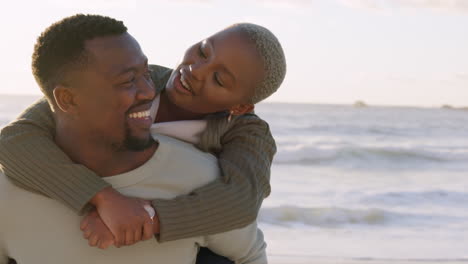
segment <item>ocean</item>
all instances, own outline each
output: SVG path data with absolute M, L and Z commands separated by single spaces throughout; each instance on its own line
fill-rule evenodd
M 275 158 L 271 174 L 272 194 L 264 202 L 259 215 L 259 224 L 266 237 L 270 259 L 280 259 L 287 263 L 310 263 L 318 258 L 323 263 L 329 260 L 345 261 L 360 260 L 368 263 L 381 261 L 393 263 L 410 262 L 468 262 L 468 111 L 448 109 L 401 107 L 359 107 L 335 105 L 264 103 L 256 107 L 257 114 L 268 121 L 278 146 L 278 152 Z M 38 97 L 34 96 L 8 96 L 2 95 L 0 99 L 0 127 L 4 126 Z

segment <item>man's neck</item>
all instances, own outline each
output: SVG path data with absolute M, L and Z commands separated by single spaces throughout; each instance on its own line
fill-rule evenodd
M 113 147 L 102 143 L 97 140 L 82 140 L 90 137 L 78 129 L 66 126 L 64 123 L 57 122 L 56 134 L 55 141 L 58 146 L 75 162 L 83 165 L 102 177 L 112 176 L 130 171 L 139 167 L 149 160 L 154 154 L 157 148 L 157 144 L 155 144 L 143 151 L 134 152 L 125 150 L 121 151 L 117 150 Z
M 158 112 L 155 121 L 155 123 L 161 122 L 165 122 L 185 120 L 194 120 L 201 119 L 207 115 L 205 114 L 199 114 L 191 112 L 179 107 L 171 102 L 167 96 L 167 93 L 163 91 L 160 95 L 160 102 Z

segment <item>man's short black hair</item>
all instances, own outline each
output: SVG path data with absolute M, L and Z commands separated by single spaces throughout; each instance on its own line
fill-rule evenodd
M 51 25 L 39 36 L 35 45 L 32 57 L 32 72 L 43 93 L 53 102 L 53 90 L 57 84 L 63 84 L 66 73 L 71 70 L 81 66 L 85 66 L 87 61 L 87 55 L 85 51 L 85 41 L 100 37 L 124 34 L 128 31 L 123 22 L 112 18 L 98 15 L 88 15 L 78 14 L 73 16 L 65 18 Z

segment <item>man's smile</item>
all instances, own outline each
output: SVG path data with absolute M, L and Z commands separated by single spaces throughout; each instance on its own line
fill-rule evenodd
M 151 118 L 151 110 L 152 102 L 147 102 L 149 103 L 140 104 L 136 106 L 132 107 L 127 115 L 127 119 L 130 125 L 142 128 L 148 128 L 152 125 L 153 121 L 153 118 Z
M 150 116 L 150 110 L 145 110 L 147 111 L 143 111 L 131 113 L 127 116 L 130 118 L 149 118 Z

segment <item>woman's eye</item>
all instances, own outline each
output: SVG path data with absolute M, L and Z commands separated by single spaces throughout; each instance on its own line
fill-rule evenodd
M 202 49 L 202 45 L 200 43 L 199 47 L 198 52 L 199 50 L 199 55 L 204 58 L 206 58 L 206 54 L 204 53 Z

